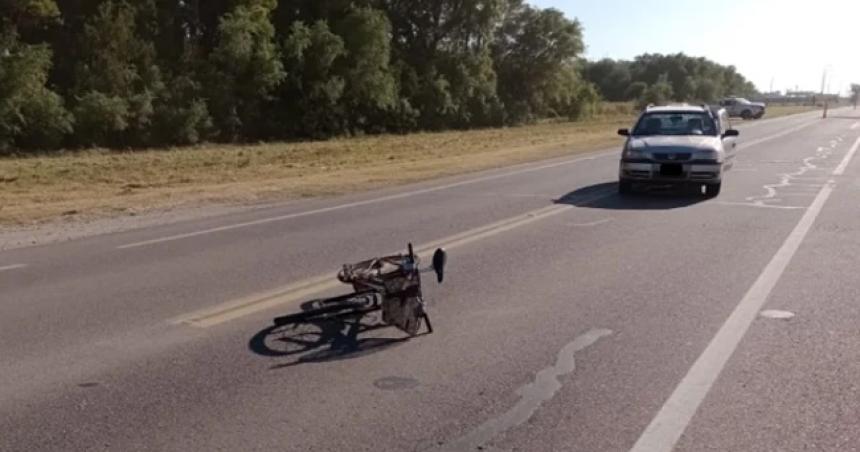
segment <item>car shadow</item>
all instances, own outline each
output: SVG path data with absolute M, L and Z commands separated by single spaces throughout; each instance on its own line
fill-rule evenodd
M 576 190 L 554 200 L 554 204 L 565 204 L 583 208 L 614 210 L 670 210 L 688 207 L 706 201 L 708 198 L 688 187 L 679 186 L 675 187 L 656 187 L 640 188 L 630 194 L 619 195 L 617 182 L 607 182 L 584 187 Z
M 388 349 L 408 341 L 411 337 L 362 337 L 376 331 L 389 328 L 393 331 L 399 331 L 381 322 L 378 310 L 359 310 L 341 314 L 319 317 L 287 324 L 272 324 L 258 332 L 249 340 L 248 347 L 251 352 L 264 357 L 273 358 L 287 358 L 287 361 L 278 363 L 269 368 L 273 370 L 291 367 L 302 364 L 319 363 L 356 358 Z M 316 300 L 303 303 L 302 310 L 309 311 L 325 300 Z

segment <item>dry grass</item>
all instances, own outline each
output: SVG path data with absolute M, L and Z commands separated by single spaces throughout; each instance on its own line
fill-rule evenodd
M 190 148 L 128 152 L 94 150 L 57 155 L 0 159 L 0 226 L 38 223 L 63 216 L 92 217 L 137 213 L 153 209 L 208 203 L 227 203 L 275 200 L 346 193 L 490 168 L 556 156 L 577 154 L 621 143 L 614 130 L 629 125 L 633 117 L 628 104 L 614 104 L 603 108 L 597 119 L 575 123 L 553 122 L 521 127 L 458 132 L 422 133 L 403 136 L 388 135 L 303 143 L 283 143 L 248 145 L 212 145 Z M 785 114 L 798 113 L 797 107 L 786 107 Z M 771 117 L 782 113 L 780 106 L 767 115 Z
M 785 116 L 807 112 L 817 110 L 821 110 L 822 108 L 816 106 L 800 105 L 768 105 L 765 118 L 773 118 Z

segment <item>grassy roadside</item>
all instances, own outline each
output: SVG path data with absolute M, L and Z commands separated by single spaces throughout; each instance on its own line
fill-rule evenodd
M 547 123 L 511 128 L 414 134 L 403 136 L 390 135 L 343 139 L 320 142 L 247 145 L 212 145 L 190 148 L 128 152 L 94 150 L 57 155 L 0 159 L 0 226 L 31 224 L 67 217 L 87 218 L 134 214 L 156 209 L 211 203 L 241 203 L 340 194 L 405 183 L 564 155 L 574 155 L 621 143 L 614 132 L 617 128 L 629 126 L 634 117 L 624 105 L 609 106 L 598 118 L 580 122 Z M 769 108 L 768 118 L 808 111 L 809 107 L 777 107 Z

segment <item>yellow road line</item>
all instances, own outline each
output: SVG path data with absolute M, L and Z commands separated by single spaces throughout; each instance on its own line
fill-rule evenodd
M 333 273 L 320 275 L 303 281 L 228 302 L 209 308 L 184 315 L 173 319 L 171 323 L 188 325 L 193 327 L 206 328 L 215 326 L 275 307 L 306 300 L 310 297 L 344 285 L 337 280 Z M 450 236 L 418 246 L 414 251 L 424 260 L 429 259 L 436 248 L 443 247 L 450 250 L 459 247 L 556 215 L 575 207 L 571 205 L 552 205 Z M 609 196 L 611 193 L 604 192 L 583 201 L 581 205 Z

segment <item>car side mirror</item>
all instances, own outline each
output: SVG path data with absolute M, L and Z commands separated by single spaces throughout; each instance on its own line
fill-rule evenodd
M 734 129 L 729 129 L 723 134 L 723 138 L 732 137 L 738 137 L 740 134 L 738 130 Z
M 447 261 L 447 253 L 443 248 L 438 248 L 434 253 L 432 259 L 432 265 L 437 277 L 437 282 L 442 283 L 444 278 L 444 269 L 446 265 Z
M 630 133 L 628 129 L 618 129 L 617 133 L 621 136 L 629 136 L 630 134 Z

